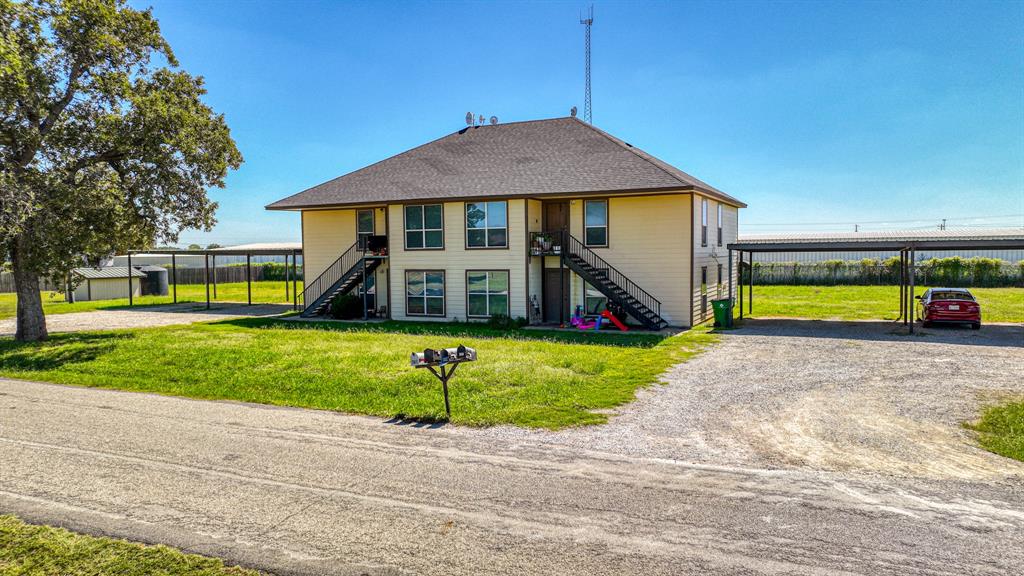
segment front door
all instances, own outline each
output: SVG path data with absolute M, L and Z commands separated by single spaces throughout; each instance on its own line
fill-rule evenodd
M 546 268 L 544 271 L 542 288 L 543 298 L 543 321 L 550 323 L 559 323 L 567 321 L 569 317 L 570 276 L 568 270 L 557 268 Z M 559 286 L 559 278 L 561 274 L 562 286 Z
M 569 229 L 569 203 L 566 201 L 557 201 L 555 202 L 543 202 L 543 222 L 542 224 L 544 232 L 556 232 Z

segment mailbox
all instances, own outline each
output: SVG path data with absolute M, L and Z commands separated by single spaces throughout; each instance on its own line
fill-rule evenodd
M 448 391 L 448 382 L 455 372 L 460 363 L 474 361 L 478 358 L 475 349 L 460 345 L 453 348 L 445 348 L 440 350 L 426 349 L 422 352 L 413 352 L 410 357 L 410 365 L 415 368 L 427 368 L 441 381 L 444 397 L 446 414 L 450 420 L 450 407 Z

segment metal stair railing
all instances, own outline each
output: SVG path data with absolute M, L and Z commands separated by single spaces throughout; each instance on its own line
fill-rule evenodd
M 660 310 L 661 302 L 644 290 L 626 276 L 587 247 L 579 240 L 566 232 L 562 232 L 567 241 L 563 243 L 563 257 L 572 258 L 577 258 L 603 276 L 614 285 L 619 287 L 629 296 L 652 312 L 661 320 Z
M 349 270 L 363 259 L 365 252 L 357 241 L 351 246 L 336 260 L 315 279 L 306 285 L 302 293 L 302 298 L 305 305 L 303 314 L 307 313 L 310 309 L 319 304 L 318 300 L 340 280 L 344 277 Z

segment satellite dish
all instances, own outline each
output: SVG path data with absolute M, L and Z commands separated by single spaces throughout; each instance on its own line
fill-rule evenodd
M 573 106 L 570 111 L 570 115 L 575 118 L 577 115 L 577 107 L 575 106 Z
M 497 116 L 491 116 L 489 120 L 489 121 L 491 125 L 495 125 L 498 123 L 498 119 Z
M 466 123 L 468 126 L 472 126 L 474 123 L 474 116 L 472 112 L 467 112 L 465 117 Z
M 485 123 L 485 117 L 481 114 L 479 117 L 479 124 L 482 125 Z

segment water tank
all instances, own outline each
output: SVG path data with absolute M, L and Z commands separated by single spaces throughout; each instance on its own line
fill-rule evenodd
M 147 275 L 141 285 L 142 295 L 148 295 L 165 296 L 169 294 L 168 283 L 168 270 L 163 267 L 151 265 L 133 267 Z

